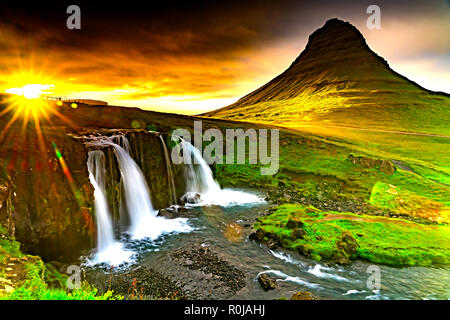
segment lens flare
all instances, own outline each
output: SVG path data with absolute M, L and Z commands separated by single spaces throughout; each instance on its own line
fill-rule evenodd
M 29 84 L 19 88 L 14 88 L 6 89 L 4 92 L 18 95 L 28 99 L 36 99 L 41 97 L 45 94 L 46 94 L 48 90 L 54 87 L 54 85 L 42 84 Z

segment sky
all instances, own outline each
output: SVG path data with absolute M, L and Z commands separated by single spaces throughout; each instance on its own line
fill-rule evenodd
M 361 31 L 371 49 L 387 60 L 391 68 L 430 90 L 450 93 L 450 0 L 398 1 L 327 1 L 323 0 L 305 1 L 265 0 L 232 1 L 129 1 L 117 3 L 102 1 L 63 1 L 54 3 L 43 1 L 13 4 L 0 4 L 0 92 L 32 84 L 40 84 L 49 95 L 70 98 L 98 99 L 114 104 L 158 111 L 194 114 L 213 110 L 230 104 L 269 81 L 289 67 L 306 45 L 309 35 L 331 18 L 337 17 L 353 24 Z M 70 30 L 66 27 L 67 7 L 75 2 L 81 8 L 81 30 Z M 375 3 L 381 8 L 381 30 L 368 30 L 366 8 Z

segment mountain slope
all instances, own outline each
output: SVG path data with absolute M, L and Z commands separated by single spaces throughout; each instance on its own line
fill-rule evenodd
M 311 124 L 347 126 L 373 129 L 394 130 L 439 134 L 449 134 L 450 130 L 447 125 L 450 118 L 450 98 L 448 94 L 432 92 L 423 88 L 392 70 L 386 61 L 371 50 L 360 32 L 352 24 L 336 19 L 331 19 L 321 28 L 315 31 L 310 37 L 306 48 L 287 70 L 262 87 L 245 96 L 232 105 L 204 114 L 209 117 L 271 123 L 291 127 Z

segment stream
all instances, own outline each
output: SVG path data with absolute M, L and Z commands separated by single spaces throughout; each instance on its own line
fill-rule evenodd
M 190 207 L 188 225 L 192 228 L 179 233 L 173 232 L 154 239 L 133 240 L 125 236 L 120 240 L 125 249 L 133 253 L 127 263 L 115 269 L 115 273 L 125 272 L 137 266 L 149 266 L 197 293 L 187 298 L 266 299 L 289 298 L 297 291 L 308 291 L 321 299 L 449 299 L 449 269 L 442 267 L 418 267 L 396 268 L 385 266 L 379 266 L 381 271 L 381 290 L 369 290 L 366 283 L 371 274 L 367 273 L 367 268 L 372 264 L 356 260 L 351 266 L 328 266 L 303 257 L 295 252 L 279 249 L 272 251 L 263 245 L 247 239 L 253 231 L 250 225 L 269 208 L 266 203 L 254 203 L 242 205 Z M 245 274 L 245 286 L 234 294 L 225 296 L 216 293 L 195 280 L 196 272 L 175 264 L 170 257 L 181 249 L 200 246 L 209 248 Z M 264 291 L 257 280 L 259 273 L 266 273 L 271 278 L 277 280 L 277 289 Z M 86 267 L 90 273 L 109 273 L 107 265 L 91 265 Z M 209 295 L 202 295 L 205 290 L 210 290 Z

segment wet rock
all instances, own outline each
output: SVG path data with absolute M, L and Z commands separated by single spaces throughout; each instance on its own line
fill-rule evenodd
M 158 212 L 157 216 L 160 217 L 164 217 L 170 219 L 172 219 L 176 217 L 177 213 L 175 210 L 171 210 L 170 208 L 166 208 L 164 209 L 160 209 Z
M 311 253 L 312 249 L 307 245 L 299 245 L 297 249 L 299 254 L 305 256 L 305 257 L 309 257 Z
M 262 242 L 264 239 L 265 234 L 263 230 L 262 229 L 258 229 L 257 231 L 249 235 L 249 239 L 252 240 L 260 242 Z
M 266 243 L 267 247 L 272 250 L 277 249 L 279 247 L 279 243 L 276 239 L 272 238 L 269 238 Z
M 189 192 L 185 194 L 180 198 L 180 202 L 183 204 L 196 204 L 200 202 L 201 200 L 201 196 L 199 193 L 193 192 Z
M 291 297 L 291 300 L 319 300 L 319 298 L 313 295 L 309 292 L 305 291 L 301 291 L 296 293 Z
M 260 274 L 258 277 L 258 281 L 263 289 L 267 291 L 276 288 L 276 281 L 272 279 L 271 279 L 265 274 Z

